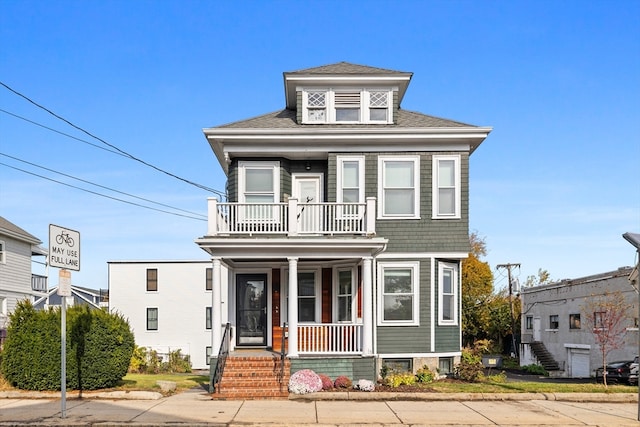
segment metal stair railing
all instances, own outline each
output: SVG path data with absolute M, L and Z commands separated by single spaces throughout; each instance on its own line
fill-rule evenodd
M 220 392 L 220 383 L 223 375 L 226 362 L 229 353 L 230 341 L 230 323 L 226 323 L 225 328 L 222 339 L 216 362 L 216 366 L 212 378 L 212 383 L 211 385 L 213 393 Z

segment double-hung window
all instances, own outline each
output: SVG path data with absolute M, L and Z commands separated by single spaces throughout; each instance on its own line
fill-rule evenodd
M 212 290 L 213 286 L 213 272 L 212 268 L 206 268 L 205 279 L 205 290 L 209 291 Z
M 337 302 L 336 306 L 335 320 L 338 322 L 354 322 L 354 270 L 350 268 L 348 269 L 338 269 L 335 293 Z
M 419 219 L 419 196 L 420 192 L 419 179 L 420 174 L 419 167 L 419 156 L 382 156 L 378 158 L 378 191 L 379 209 L 378 218 L 386 218 Z
M 339 156 L 337 159 L 337 203 L 351 204 L 364 203 L 365 196 L 364 189 L 364 156 Z M 363 213 L 362 207 L 355 205 L 345 205 L 340 207 L 339 214 L 341 218 L 348 217 L 361 217 Z
M 298 272 L 298 322 L 319 322 L 319 310 L 318 305 L 320 302 L 318 295 L 316 283 L 316 272 L 312 271 L 304 272 Z
M 158 330 L 158 308 L 147 308 L 146 311 L 146 329 L 149 331 L 154 331 Z
M 419 262 L 380 262 L 378 265 L 378 277 L 381 284 L 379 288 L 379 302 L 378 306 L 379 310 L 378 317 L 380 325 L 419 325 Z
M 439 305 L 439 314 L 438 318 L 441 325 L 458 325 L 458 264 L 442 262 L 438 263 Z
M 0 264 L 5 264 L 6 262 L 6 243 L 2 240 L 0 240 Z
M 158 291 L 158 273 L 157 269 L 147 269 L 146 272 L 146 290 L 152 292 Z
M 454 155 L 433 155 L 433 218 L 436 219 L 458 219 L 461 215 L 461 185 L 460 156 Z
M 279 161 L 266 161 L 262 162 L 240 161 L 238 167 L 239 202 L 245 204 L 244 208 L 241 213 L 241 220 L 248 221 L 270 222 L 275 221 L 279 218 L 278 211 L 275 204 L 279 202 L 280 196 Z
M 212 307 L 205 307 L 205 328 L 208 330 L 212 329 Z

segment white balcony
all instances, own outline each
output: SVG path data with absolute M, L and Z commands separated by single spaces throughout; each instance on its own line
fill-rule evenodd
M 365 203 L 300 203 L 294 198 L 290 198 L 287 203 L 256 204 L 252 203 L 221 203 L 211 197 L 208 201 L 208 236 L 227 236 L 267 234 L 275 235 L 294 236 L 358 235 L 367 236 L 375 236 L 375 198 L 368 198 Z

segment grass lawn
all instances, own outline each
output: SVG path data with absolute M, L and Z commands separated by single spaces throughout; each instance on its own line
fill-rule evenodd
M 458 381 L 437 381 L 421 386 L 413 386 L 412 389 L 405 391 L 447 393 L 570 393 L 574 392 L 587 393 L 638 393 L 638 387 L 625 385 L 610 385 L 605 388 L 604 384 L 588 383 L 581 383 L 531 382 L 492 382 L 470 383 Z M 160 380 L 176 382 L 178 392 L 196 387 L 208 388 L 209 375 L 187 374 L 127 374 L 115 390 L 136 390 L 161 391 L 156 382 Z M 0 392 L 13 389 L 0 375 Z M 400 387 L 399 391 L 403 391 Z

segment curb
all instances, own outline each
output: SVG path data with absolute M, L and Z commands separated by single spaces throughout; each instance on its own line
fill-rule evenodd
M 342 392 L 326 393 L 320 392 L 301 395 L 289 394 L 289 400 L 313 401 L 524 401 L 539 400 L 573 402 L 598 402 L 621 403 L 631 403 L 638 402 L 638 395 L 634 393 L 425 393 L 381 392 L 372 393 L 360 392 Z

